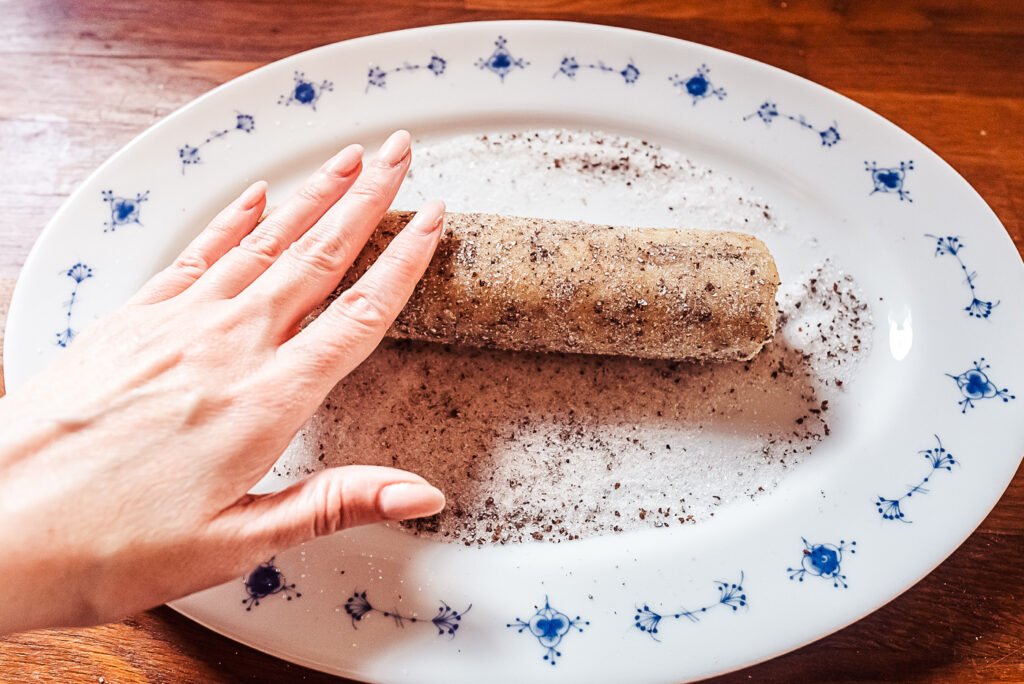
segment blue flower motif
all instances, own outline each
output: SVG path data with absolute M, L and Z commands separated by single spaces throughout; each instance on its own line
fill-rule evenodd
M 513 70 L 517 68 L 524 69 L 531 63 L 523 59 L 514 57 L 506 46 L 508 41 L 502 36 L 499 36 L 495 42 L 495 48 L 491 55 L 485 58 L 478 59 L 475 64 L 478 68 L 488 70 L 498 75 L 501 81 Z
M 631 84 L 636 82 L 640 75 L 640 71 L 631 60 L 623 69 L 618 70 L 613 67 L 609 66 L 599 59 L 596 63 L 580 64 L 575 57 L 570 56 L 562 59 L 558 70 L 554 75 L 556 78 L 559 74 L 563 74 L 574 80 L 579 69 L 588 69 L 600 72 L 609 73 L 616 73 L 621 76 L 626 84 Z
M 93 269 L 80 262 L 75 264 L 61 273 L 72 280 L 74 284 L 69 299 L 62 304 L 65 310 L 65 328 L 57 333 L 55 343 L 61 347 L 67 347 L 78 332 L 72 328 L 71 322 L 73 310 L 80 284 L 93 276 Z
M 818 132 L 823 146 L 831 147 L 840 141 L 841 139 L 840 135 L 835 124 L 833 124 L 826 129 Z
M 845 540 L 840 541 L 839 545 L 829 544 L 810 544 L 806 538 L 802 538 L 805 547 L 800 568 L 786 568 L 791 580 L 796 579 L 800 582 L 804 582 L 804 575 L 809 575 L 833 580 L 833 586 L 847 588 L 846 575 L 841 573 L 841 564 L 843 557 L 843 551 L 847 549 Z M 849 553 L 856 553 L 856 541 L 850 542 Z
M 574 629 L 582 633 L 583 627 L 589 625 L 589 621 L 585 621 L 579 616 L 571 620 L 566 614 L 551 607 L 546 596 L 544 608 L 538 608 L 536 613 L 527 621 L 517 618 L 514 623 L 508 623 L 505 627 L 514 628 L 520 633 L 526 630 L 537 639 L 539 644 L 545 648 L 543 659 L 555 666 L 556 660 L 562 654 L 557 648 L 564 636 Z
M 360 621 L 368 614 L 374 610 L 366 596 L 366 591 L 360 592 L 356 591 L 352 596 L 348 598 L 344 606 L 344 610 L 351 618 L 354 629 L 356 622 Z
M 642 632 L 650 634 L 657 642 L 658 638 L 654 636 L 658 633 L 658 627 L 664 616 L 652 610 L 646 603 L 642 608 L 638 609 L 634 619 L 634 626 Z
M 426 624 L 420 618 L 405 616 L 395 610 L 382 610 L 373 606 L 367 597 L 367 592 L 357 590 L 349 597 L 344 605 L 344 610 L 350 617 L 353 628 L 357 628 L 356 623 L 364 619 L 367 615 L 376 612 L 387 618 L 391 618 L 399 628 L 404 628 L 406 624 Z M 447 603 L 442 601 L 437 614 L 428 621 L 438 630 L 438 635 L 446 635 L 453 638 L 459 628 L 463 616 L 472 608 L 472 604 L 462 611 L 453 610 Z
M 179 156 L 182 162 L 183 168 L 183 173 L 186 166 L 200 163 L 201 159 L 199 153 L 199 148 L 188 144 L 186 144 L 179 148 Z
M 236 122 L 235 129 L 248 133 L 254 130 L 255 125 L 254 118 L 252 115 L 240 113 L 236 112 Z
M 663 615 L 653 610 L 646 604 L 637 609 L 634 619 L 634 627 L 648 634 L 656 641 L 660 641 L 657 637 L 662 620 L 668 617 L 675 619 L 684 618 L 695 623 L 699 621 L 699 616 L 719 606 L 728 606 L 734 613 L 741 607 L 747 607 L 747 597 L 742 585 L 744 575 L 741 571 L 741 576 L 739 582 L 735 583 L 716 581 L 719 597 L 715 602 L 693 610 L 682 609 L 674 614 Z
M 454 636 L 459 627 L 463 615 L 471 609 L 472 603 L 464 610 L 460 612 L 453 609 L 446 603 L 441 602 L 438 613 L 431 621 L 438 630 L 439 635 L 445 635 Z
M 427 68 L 429 70 L 437 76 L 444 74 L 446 70 L 446 60 L 435 54 L 431 58 L 430 62 L 428 63 Z
M 570 78 L 575 78 L 577 72 L 580 67 L 575 57 L 564 57 L 561 63 L 558 71 L 555 75 L 559 73 L 564 74 Z
M 200 150 L 213 141 L 223 137 L 235 131 L 250 133 L 255 129 L 255 121 L 253 116 L 236 111 L 235 126 L 212 131 L 204 141 L 197 145 L 186 144 L 178 149 L 179 157 L 182 164 L 182 175 L 188 167 L 202 162 Z
M 140 205 L 148 200 L 149 191 L 138 193 L 134 199 L 115 195 L 112 190 L 105 190 L 100 193 L 104 202 L 108 203 L 110 212 L 110 219 L 104 223 L 104 232 L 114 232 L 117 227 L 133 223 L 141 226 L 140 215 Z
M 279 97 L 278 103 L 287 106 L 294 104 L 309 106 L 314 112 L 318 102 L 324 93 L 333 91 L 333 82 L 325 80 L 318 84 L 306 78 L 303 72 L 295 71 L 294 76 L 294 85 L 289 92 Z
M 945 374 L 955 381 L 965 399 L 957 403 L 962 406 L 962 413 L 966 413 L 967 408 L 974 408 L 974 402 L 984 399 L 999 398 L 1005 403 L 1016 398 L 1007 388 L 1000 389 L 989 378 L 985 371 L 990 370 L 990 365 L 985 363 L 984 356 L 979 360 L 974 362 L 973 367 L 958 375 Z
M 912 160 L 906 162 L 900 161 L 899 166 L 891 167 L 879 167 L 875 161 L 865 162 L 865 170 L 870 173 L 874 188 L 869 194 L 882 193 L 897 194 L 900 200 L 912 201 L 909 192 L 904 189 L 904 183 L 908 171 L 913 170 L 914 166 Z
M 73 280 L 77 284 L 93 276 L 93 272 L 92 268 L 87 266 L 80 262 L 65 271 L 65 275 Z
M 414 71 L 422 69 L 429 71 L 435 75 L 435 77 L 443 75 L 446 70 L 446 60 L 438 55 L 434 54 L 429 61 L 423 64 L 412 64 L 405 62 L 400 66 L 387 70 L 374 65 L 370 65 L 367 75 L 367 80 L 366 91 L 369 91 L 371 87 L 385 89 L 387 85 L 387 78 L 389 74 L 406 71 Z
M 910 523 L 911 521 L 906 519 L 901 504 L 915 494 L 926 494 L 930 491 L 924 487 L 936 471 L 943 470 L 950 471 L 957 462 L 951 454 L 944 448 L 938 435 L 934 435 L 938 446 L 926 450 L 918 451 L 929 461 L 930 467 L 928 472 L 918 484 L 909 487 L 907 492 L 895 500 L 879 496 L 875 503 L 877 510 L 884 520 L 895 521 Z
M 744 121 L 755 116 L 759 117 L 767 126 L 771 123 L 773 119 L 778 117 L 779 113 L 776 104 L 766 100 L 753 114 L 744 117 Z
M 669 78 L 670 83 L 686 92 L 692 99 L 692 104 L 696 105 L 698 101 L 713 96 L 721 100 L 725 98 L 727 94 L 724 88 L 715 88 L 708 76 L 710 69 L 702 63 L 693 75 L 686 77 L 675 74 Z
M 924 234 L 929 238 L 936 241 L 935 256 L 946 255 L 954 256 L 964 275 L 966 283 L 970 291 L 971 301 L 964 309 L 970 317 L 979 318 L 988 318 L 991 314 L 993 309 L 999 305 L 1000 301 L 993 302 L 979 299 L 976 293 L 975 281 L 977 277 L 977 272 L 969 270 L 959 254 L 964 246 L 959 236 L 937 236 L 930 234 Z
M 246 611 L 251 611 L 252 607 L 260 605 L 260 600 L 274 594 L 284 593 L 288 601 L 302 596 L 300 592 L 295 591 L 295 583 L 288 584 L 280 571 L 274 564 L 274 558 L 271 558 L 252 571 L 244 581 L 244 586 L 248 597 L 242 600 L 243 605 L 246 605 Z
M 826 128 L 818 128 L 809 122 L 804 115 L 793 115 L 780 112 L 776 103 L 766 99 L 753 113 L 743 117 L 743 122 L 756 117 L 769 127 L 776 119 L 781 118 L 794 122 L 804 129 L 815 132 L 823 147 L 832 147 L 842 140 L 836 122 Z

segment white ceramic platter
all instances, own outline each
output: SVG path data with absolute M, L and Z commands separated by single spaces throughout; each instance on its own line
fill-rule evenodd
M 644 136 L 751 183 L 791 227 L 771 243 L 784 280 L 803 270 L 811 243 L 826 247 L 859 282 L 877 323 L 873 351 L 846 391 L 829 437 L 769 495 L 722 510 L 702 524 L 602 536 L 572 543 L 473 548 L 437 543 L 382 527 L 356 530 L 282 553 L 251 576 L 176 602 L 175 608 L 215 630 L 290 661 L 362 679 L 389 681 L 674 682 L 726 672 L 790 650 L 842 627 L 878 608 L 924 576 L 963 542 L 998 500 L 1024 454 L 1024 388 L 1019 342 L 1024 336 L 1024 268 L 1001 224 L 973 189 L 935 154 L 887 121 L 825 88 L 756 62 L 706 47 L 646 33 L 570 23 L 504 22 L 440 26 L 369 37 L 323 47 L 267 66 L 217 89 L 150 129 L 100 168 L 70 197 L 34 247 L 17 286 L 6 335 L 7 374 L 13 388 L 48 361 L 83 324 L 115 307 L 176 253 L 215 210 L 256 177 L 271 180 L 275 202 L 343 142 L 376 143 L 397 126 L 434 140 L 467 132 L 562 126 Z M 565 206 L 524 207 L 522 213 L 567 213 Z

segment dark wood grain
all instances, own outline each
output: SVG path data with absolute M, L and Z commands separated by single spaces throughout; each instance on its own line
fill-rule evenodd
M 447 22 L 513 18 L 560 19 L 618 25 L 697 41 L 757 59 L 809 78 L 861 102 L 902 127 L 951 163 L 992 206 L 1018 247 L 1024 252 L 1024 2 L 951 0 L 716 1 L 450 0 L 290 2 L 71 0 L 0 0 L 0 320 L 4 314 L 11 283 L 36 236 L 70 191 L 111 154 L 153 123 L 212 87 L 268 62 L 318 45 L 383 31 Z M 769 662 L 714 680 L 720 684 L 744 682 L 1024 682 L 1024 472 L 1019 472 L 1005 496 L 981 527 L 955 554 L 913 589 L 867 618 L 812 645 Z M 0 681 L 137 682 L 342 682 L 269 657 L 211 633 L 163 607 L 111 625 L 79 630 L 46 630 L 0 639 Z

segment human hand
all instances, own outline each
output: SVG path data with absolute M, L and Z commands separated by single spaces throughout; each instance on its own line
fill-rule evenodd
M 348 146 L 319 169 L 297 192 L 259 224 L 266 202 L 266 184 L 258 181 L 215 218 L 170 267 L 155 276 L 129 302 L 81 333 L 49 367 L 0 402 L 0 577 L 0 633 L 48 625 L 105 622 L 234 578 L 283 548 L 351 526 L 434 514 L 444 506 L 443 494 L 415 474 L 389 468 L 354 466 L 328 469 L 276 494 L 253 496 L 246 492 L 263 476 L 333 386 L 371 353 L 407 300 L 429 262 L 441 234 L 443 204 L 427 203 L 364 276 L 300 332 L 301 321 L 333 290 L 392 201 L 410 165 L 409 133 L 392 134 L 368 168 L 362 169 L 362 147 Z

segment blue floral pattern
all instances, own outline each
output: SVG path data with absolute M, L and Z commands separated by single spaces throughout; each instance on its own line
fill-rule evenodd
M 710 69 L 702 63 L 697 69 L 695 73 L 687 77 L 683 77 L 678 74 L 674 74 L 668 79 L 672 85 L 681 89 L 692 99 L 692 104 L 695 105 L 701 100 L 711 97 L 723 100 L 727 94 L 724 88 L 715 87 L 708 76 Z
M 557 648 L 565 636 L 574 629 L 580 633 L 591 623 L 578 616 L 571 619 L 566 614 L 551 607 L 547 596 L 543 608 L 537 608 L 536 613 L 527 620 L 515 618 L 515 622 L 505 624 L 507 628 L 516 628 L 518 633 L 529 632 L 545 650 L 543 659 L 553 665 L 562 654 Z
M 828 580 L 832 580 L 834 587 L 848 588 L 847 576 L 841 572 L 841 565 L 844 551 L 855 554 L 856 541 L 851 541 L 847 548 L 847 542 L 841 539 L 838 545 L 827 543 L 809 543 L 806 538 L 801 538 L 804 544 L 803 555 L 800 567 L 794 568 L 786 568 L 791 580 L 804 581 L 805 576 L 819 577 Z
M 303 595 L 295 590 L 296 584 L 288 584 L 280 570 L 274 564 L 275 557 L 271 559 L 261 564 L 250 573 L 244 580 L 244 587 L 248 597 L 242 600 L 242 604 L 246 606 L 246 611 L 250 611 L 255 606 L 259 606 L 261 600 L 271 595 L 283 594 L 288 602 Z
M 912 202 L 909 191 L 905 190 L 904 185 L 907 172 L 914 169 L 913 160 L 905 161 L 900 161 L 898 166 L 890 167 L 879 167 L 875 161 L 865 162 L 865 170 L 872 176 L 873 188 L 869 195 L 877 193 L 896 194 L 901 201 Z
M 236 117 L 234 125 L 226 128 L 214 130 L 200 143 L 196 145 L 184 144 L 178 151 L 182 167 L 182 174 L 184 174 L 188 166 L 201 163 L 200 151 L 205 146 L 215 140 L 222 138 L 235 131 L 240 131 L 248 134 L 255 129 L 255 121 L 252 115 L 236 112 Z
M 279 97 L 278 104 L 286 106 L 296 105 L 307 106 L 314 111 L 318 102 L 324 93 L 333 91 L 333 81 L 323 80 L 319 84 L 306 78 L 304 72 L 296 71 L 293 76 L 294 84 L 288 92 Z
M 909 486 L 908 491 L 898 498 L 892 499 L 879 496 L 875 503 L 878 512 L 884 520 L 895 521 L 910 523 L 911 521 L 906 519 L 902 506 L 903 502 L 916 494 L 926 494 L 930 491 L 925 487 L 936 472 L 943 470 L 950 471 L 957 462 L 952 455 L 944 448 L 938 435 L 934 435 L 937 445 L 929 449 L 919 451 L 929 462 L 930 467 L 927 473 L 918 484 Z
M 115 195 L 112 190 L 106 190 L 101 193 L 103 200 L 109 205 L 110 217 L 104 224 L 104 232 L 113 232 L 119 227 L 131 224 L 142 226 L 140 218 L 140 205 L 148 200 L 149 190 L 137 194 L 135 198 L 125 197 Z
M 559 74 L 563 74 L 571 79 L 575 79 L 578 71 L 581 69 L 587 69 L 599 72 L 608 73 L 616 73 L 623 79 L 626 84 L 631 84 L 636 82 L 640 75 L 640 71 L 631 60 L 621 69 L 607 65 L 602 60 L 592 63 L 579 63 L 575 57 L 570 56 L 564 58 L 560 64 L 559 68 L 554 75 L 556 78 Z
M 478 68 L 488 70 L 498 75 L 502 83 L 509 73 L 515 69 L 524 69 L 531 63 L 524 59 L 514 57 L 507 47 L 507 39 L 499 35 L 495 43 L 495 49 L 488 57 L 478 59 L 475 64 Z
M 349 597 L 344 605 L 345 612 L 350 617 L 353 629 L 357 628 L 357 623 L 363 620 L 366 616 L 375 612 L 393 620 L 398 628 L 404 628 L 406 624 L 432 624 L 438 631 L 438 635 L 454 638 L 460 626 L 463 616 L 471 610 L 472 604 L 468 605 L 464 610 L 458 611 L 452 608 L 445 602 L 441 601 L 436 615 L 428 621 L 414 616 L 405 616 L 395 610 L 382 610 L 372 605 L 367 596 L 367 592 L 357 590 Z
M 387 70 L 375 65 L 370 66 L 367 73 L 367 84 L 365 89 L 368 93 L 371 88 L 385 89 L 387 85 L 387 79 L 390 74 L 402 72 L 410 72 L 422 70 L 429 71 L 436 77 L 440 77 L 445 73 L 447 66 L 447 60 L 434 53 L 429 60 L 421 64 L 412 64 L 405 62 L 400 66 Z
M 74 284 L 69 299 L 64 304 L 66 317 L 64 329 L 56 334 L 56 344 L 61 347 L 66 347 L 76 335 L 76 331 L 72 326 L 72 314 L 80 285 L 86 280 L 93 277 L 93 269 L 80 262 L 61 273 L 72 280 Z
M 981 318 L 988 318 L 994 308 L 1000 304 L 998 300 L 994 302 L 979 299 L 977 295 L 975 283 L 977 272 L 969 270 L 959 254 L 964 246 L 959 236 L 937 236 L 925 233 L 925 237 L 935 240 L 936 244 L 935 256 L 950 255 L 956 259 L 964 275 L 966 283 L 970 291 L 971 301 L 964 309 L 970 317 Z
M 770 126 L 774 120 L 780 118 L 794 122 L 802 128 L 816 133 L 823 147 L 832 147 L 842 140 L 835 122 L 827 128 L 819 128 L 809 122 L 803 114 L 795 115 L 780 112 L 777 105 L 770 100 L 762 103 L 756 111 L 744 117 L 743 122 L 755 117 L 760 119 L 766 126 Z
M 748 607 L 747 596 L 742 585 L 744 577 L 742 571 L 739 581 L 735 583 L 716 581 L 718 596 L 716 601 L 696 609 L 690 610 L 683 608 L 673 614 L 661 614 L 651 609 L 648 604 L 644 604 L 642 608 L 638 608 L 634 617 L 634 627 L 648 634 L 656 641 L 661 641 L 657 637 L 662 620 L 669 617 L 677 620 L 683 618 L 695 623 L 699 621 L 700 616 L 720 606 L 730 607 L 733 613 L 741 607 Z
M 973 367 L 957 375 L 945 374 L 956 382 L 959 389 L 964 398 L 958 403 L 962 408 L 962 413 L 966 413 L 968 408 L 974 408 L 975 402 L 985 399 L 999 398 L 1005 403 L 1016 398 L 1006 387 L 1001 389 L 994 383 L 990 379 L 986 372 L 990 367 L 983 357 L 973 363 Z

